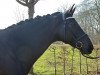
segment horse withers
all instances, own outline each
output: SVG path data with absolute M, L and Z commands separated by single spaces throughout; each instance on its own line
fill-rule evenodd
M 64 13 L 58 12 L 55 13 L 50 15 L 49 14 L 45 16 L 41 17 L 41 16 L 36 17 L 36 18 L 23 21 L 20 22 L 3 30 L 0 31 L 0 75 L 27 75 L 30 70 L 32 66 L 37 60 L 45 51 L 53 42 L 58 41 L 62 41 L 67 44 L 69 44 L 74 47 L 79 49 L 80 50 L 82 54 L 89 54 L 92 52 L 93 48 L 93 46 L 89 38 L 80 27 L 76 20 L 72 17 L 75 10 L 74 4 L 71 8 Z

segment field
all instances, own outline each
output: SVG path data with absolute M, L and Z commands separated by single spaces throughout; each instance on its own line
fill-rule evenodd
M 45 52 L 38 60 L 35 64 L 34 67 L 34 73 L 36 73 L 38 75 L 64 75 L 64 74 L 68 75 L 72 74 L 73 75 L 95 75 L 94 72 L 95 74 L 98 70 L 99 73 L 100 70 L 100 66 L 99 68 L 100 62 L 100 60 L 98 59 L 92 59 L 94 60 L 88 59 L 84 57 L 80 54 L 79 50 L 75 49 L 74 50 L 71 46 L 67 45 L 51 45 Z M 93 56 L 100 55 L 100 51 L 98 50 L 94 50 L 92 54 L 90 55 Z

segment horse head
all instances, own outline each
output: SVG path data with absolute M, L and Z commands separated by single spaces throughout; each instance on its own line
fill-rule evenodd
M 76 7 L 74 7 L 74 5 L 64 13 L 62 17 L 63 19 L 62 27 L 61 25 L 60 27 L 59 34 L 58 34 L 61 41 L 62 41 L 67 44 L 69 44 L 74 47 L 80 50 L 83 55 L 85 54 L 89 54 L 92 53 L 93 47 L 93 45 L 87 34 L 83 31 L 75 19 L 74 17 L 73 19 L 73 15 L 75 11 Z

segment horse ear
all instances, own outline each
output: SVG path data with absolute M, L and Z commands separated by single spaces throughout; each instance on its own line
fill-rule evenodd
M 75 7 L 74 8 L 75 4 L 74 3 L 70 9 L 69 8 L 70 12 L 71 13 L 72 13 Z
M 74 7 L 71 12 L 72 14 L 72 16 L 75 11 L 76 7 Z
M 76 5 L 74 4 L 73 3 L 72 7 L 65 12 L 65 17 L 67 18 L 68 17 L 72 17 L 74 12 L 75 12 L 76 7 L 73 7 Z

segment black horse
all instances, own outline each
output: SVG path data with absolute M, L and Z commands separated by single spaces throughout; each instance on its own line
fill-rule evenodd
M 78 24 L 74 18 L 72 17 L 75 10 L 74 4 L 71 8 L 64 13 L 57 12 L 53 14 L 44 16 L 42 17 L 39 16 L 34 19 L 32 19 L 20 22 L 15 25 L 9 27 L 5 29 L 0 31 L 0 75 L 27 75 L 29 71 L 32 66 L 36 61 L 45 51 L 50 45 L 51 44 L 56 41 L 62 41 L 67 44 L 69 44 L 74 47 L 79 49 L 80 50 L 82 54 L 89 54 L 92 52 L 93 48 L 93 46 L 89 38 L 83 31 Z

